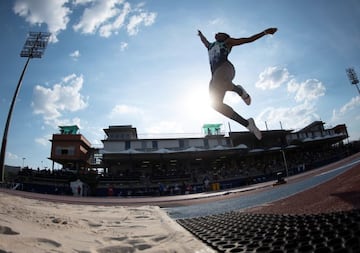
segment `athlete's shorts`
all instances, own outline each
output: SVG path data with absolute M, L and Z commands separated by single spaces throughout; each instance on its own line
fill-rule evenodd
M 235 70 L 233 65 L 228 61 L 226 61 L 216 69 L 212 76 L 212 78 L 209 85 L 209 91 L 210 97 L 212 101 L 217 102 L 223 101 L 226 91 L 230 91 L 234 89 L 234 85 L 232 81 L 235 75 Z

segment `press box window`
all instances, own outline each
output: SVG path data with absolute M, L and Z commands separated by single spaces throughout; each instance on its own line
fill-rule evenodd
M 73 147 L 57 147 L 56 150 L 56 155 L 74 155 L 75 153 L 75 148 Z

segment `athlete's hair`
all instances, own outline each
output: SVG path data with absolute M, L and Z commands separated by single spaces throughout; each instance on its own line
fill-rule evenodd
M 226 37 L 226 39 L 230 38 L 230 35 L 226 33 L 221 33 L 224 34 Z
M 230 38 L 230 35 L 226 33 L 222 32 L 217 33 L 220 35 L 224 35 L 225 37 L 226 38 L 222 41 L 224 41 L 229 38 Z

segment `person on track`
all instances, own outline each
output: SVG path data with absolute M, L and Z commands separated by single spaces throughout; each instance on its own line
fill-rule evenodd
M 232 47 L 256 41 L 258 39 L 268 34 L 274 34 L 277 30 L 277 28 L 270 28 L 247 38 L 233 38 L 226 33 L 220 32 L 215 34 L 215 42 L 210 43 L 200 30 L 198 30 L 198 34 L 202 42 L 208 50 L 210 65 L 212 76 L 209 86 L 209 92 L 211 100 L 211 104 L 214 109 L 225 116 L 237 122 L 247 128 L 251 132 L 260 140 L 262 136 L 260 131 L 256 125 L 253 118 L 245 119 L 236 112 L 228 105 L 223 102 L 225 94 L 228 91 L 236 92 L 244 101 L 249 106 L 251 102 L 251 97 L 241 85 L 235 85 L 232 81 L 235 75 L 235 69 L 232 63 L 228 59 L 228 55 L 230 54 Z

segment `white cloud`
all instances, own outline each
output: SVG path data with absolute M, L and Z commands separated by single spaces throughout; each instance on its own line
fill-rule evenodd
M 358 112 L 360 108 L 360 96 L 357 96 L 352 98 L 346 103 L 338 109 L 334 109 L 330 123 L 330 124 L 334 125 L 341 124 L 345 123 L 348 127 L 348 133 L 350 137 L 351 140 L 359 139 L 360 133 L 360 116 Z
M 82 121 L 83 123 L 83 127 L 81 127 L 81 132 L 90 142 L 93 147 L 102 147 L 103 145 L 101 141 L 104 137 L 103 125 L 102 127 L 96 125 L 96 123 L 92 122 L 90 123 L 86 121 Z M 103 124 L 100 122 L 96 122 L 98 123 Z
M 298 84 L 295 80 L 291 80 L 288 84 L 287 90 L 291 93 L 296 93 L 295 95 L 295 99 L 297 102 L 308 101 L 312 101 L 317 99 L 321 96 L 324 96 L 325 94 L 326 89 L 324 85 L 319 80 L 315 79 L 309 79 L 304 82 Z
M 130 36 L 131 35 L 135 35 L 137 34 L 139 30 L 139 26 L 143 23 L 145 26 L 149 26 L 153 24 L 155 21 L 157 14 L 155 13 L 149 13 L 143 12 L 138 15 L 135 15 L 131 16 L 129 22 L 127 26 L 127 30 Z
M 135 35 L 138 33 L 140 25 L 148 26 L 152 25 L 155 21 L 157 14 L 153 12 L 148 12 L 139 8 L 132 9 L 130 3 L 122 0 L 110 0 L 106 1 L 96 0 L 97 1 L 92 1 L 90 5 L 86 7 L 79 22 L 73 26 L 74 30 L 86 34 L 94 34 L 98 32 L 101 37 L 108 37 L 117 33 L 124 25 L 129 35 Z
M 73 27 L 75 31 L 81 31 L 82 33 L 89 34 L 95 33 L 98 28 L 107 21 L 112 18 L 118 14 L 119 10 L 116 6 L 116 4 L 119 4 L 123 1 L 119 0 L 109 0 L 107 1 L 93 1 L 89 7 L 85 8 L 82 16 L 80 21 L 76 24 Z
M 325 88 L 321 82 L 315 79 L 309 79 L 302 83 L 298 83 L 295 79 L 290 79 L 287 84 L 287 91 L 290 93 L 295 93 L 295 101 L 301 103 L 293 107 L 279 107 L 277 108 L 269 107 L 262 111 L 258 118 L 258 121 L 267 122 L 268 126 L 279 127 L 280 121 L 284 129 L 285 128 L 298 129 L 303 127 L 320 118 L 316 111 L 316 107 L 314 101 L 325 94 Z M 283 82 L 287 81 L 290 76 L 288 72 L 278 71 L 273 72 L 269 71 L 268 73 L 276 73 L 278 74 L 268 76 L 277 77 L 271 80 L 279 80 L 278 82 L 269 82 L 273 83 L 266 87 L 279 87 Z M 280 85 L 275 85 L 277 83 Z
M 75 50 L 75 51 L 69 54 L 69 56 L 73 58 L 74 61 L 75 59 L 75 61 L 80 57 L 80 53 L 79 50 Z
M 340 113 L 344 113 L 343 114 L 353 109 L 358 106 L 360 106 L 360 96 L 357 96 L 353 98 L 340 109 Z
M 345 104 L 338 110 L 334 109 L 333 112 L 332 121 L 337 121 L 344 116 L 352 111 L 357 107 L 360 107 L 360 96 L 355 96 L 357 97 L 353 97 L 350 101 Z M 358 117 L 354 119 L 359 120 L 360 118 L 360 116 L 359 115 Z
M 94 0 L 74 0 L 74 4 L 77 5 L 81 5 L 89 3 L 93 1 Z
M 14 13 L 24 18 L 30 25 L 34 25 L 39 26 L 44 23 L 48 26 L 48 30 L 52 33 L 50 40 L 52 42 L 57 42 L 58 40 L 56 36 L 61 30 L 65 30 L 68 22 L 70 21 L 69 17 L 71 10 L 64 5 L 69 1 L 67 0 L 48 1 L 30 0 L 17 0 L 14 5 L 13 9 Z
M 129 35 L 133 35 L 137 34 L 141 25 L 148 26 L 152 25 L 155 21 L 157 14 L 153 12 L 149 12 L 141 8 L 145 3 L 138 4 L 136 8 L 132 9 L 130 3 L 123 0 L 74 0 L 76 1 L 66 0 L 47 1 L 41 0 L 16 0 L 13 9 L 14 13 L 25 19 L 30 25 L 35 26 L 47 25 L 48 31 L 52 33 L 50 40 L 52 42 L 58 42 L 57 36 L 61 31 L 66 29 L 71 17 L 72 10 L 76 8 L 76 13 L 81 12 L 80 20 L 76 20 L 73 26 L 74 30 L 84 34 L 98 34 L 103 37 L 108 37 L 114 34 L 118 34 L 120 29 L 124 26 Z
M 143 114 L 143 111 L 140 109 L 134 106 L 125 105 L 123 104 L 119 104 L 121 105 L 116 105 L 111 111 L 109 115 L 110 118 L 115 118 L 122 115 L 139 115 Z
M 121 42 L 120 45 L 120 50 L 123 51 L 128 47 L 128 43 L 124 42 Z
M 118 30 L 124 25 L 126 17 L 127 17 L 131 10 L 130 4 L 128 3 L 124 3 L 124 7 L 123 8 L 120 12 L 118 16 L 116 18 L 113 23 L 109 23 L 104 25 L 100 27 L 99 31 L 100 35 L 104 37 L 108 37 L 113 33 L 117 33 L 117 29 Z
M 146 133 L 146 138 L 157 138 L 160 136 L 163 138 L 169 137 L 170 138 L 176 136 L 173 134 L 178 133 L 184 133 L 184 129 L 182 127 L 178 122 L 170 121 L 161 121 L 154 124 L 156 125 L 151 125 L 145 129 Z
M 289 80 L 290 76 L 290 75 L 287 69 L 275 66 L 273 67 L 269 67 L 262 72 L 259 76 L 259 81 L 256 82 L 255 86 L 258 88 L 265 90 L 270 89 L 274 89 L 279 87 L 284 83 Z
M 308 102 L 313 101 L 317 99 L 321 96 L 325 95 L 326 88 L 319 80 L 315 79 L 309 79 L 301 83 L 298 83 L 289 72 L 286 68 L 281 68 L 276 66 L 274 67 L 269 67 L 262 72 L 259 76 L 259 80 L 255 84 L 256 87 L 264 90 L 275 89 L 286 83 L 287 85 L 287 91 L 290 93 L 295 93 L 295 98 L 294 96 L 296 102 L 302 102 L 306 101 Z
M 60 83 L 56 84 L 51 88 L 48 88 L 37 84 L 34 88 L 34 95 L 32 105 L 34 114 L 42 114 L 46 124 L 58 123 L 63 112 L 74 112 L 83 109 L 87 106 L 87 101 L 80 92 L 83 84 L 83 79 L 82 75 L 78 76 L 73 74 L 63 78 L 63 79 Z
M 256 83 L 256 87 L 263 89 L 263 90 L 274 89 L 286 84 L 288 94 L 294 94 L 294 99 L 298 104 L 293 107 L 279 107 L 277 108 L 269 107 L 262 111 L 258 118 L 259 121 L 267 122 L 270 125 L 275 125 L 277 129 L 281 121 L 283 128 L 292 128 L 294 129 L 301 128 L 315 120 L 320 118 L 316 112 L 316 103 L 318 98 L 325 95 L 326 89 L 322 82 L 316 79 L 309 79 L 300 83 L 292 76 L 286 68 L 273 67 L 269 67 L 262 72 L 259 76 L 260 80 Z
M 224 24 L 224 20 L 220 19 L 221 18 L 217 18 L 209 21 L 210 25 L 215 25 Z
M 6 152 L 6 158 L 12 160 L 18 160 L 21 158 L 19 156 L 10 152 Z
M 279 128 L 280 121 L 284 129 L 297 129 L 302 128 L 307 125 L 314 121 L 319 119 L 319 116 L 317 115 L 315 105 L 307 103 L 303 103 L 294 107 L 278 107 L 280 108 L 269 107 L 262 111 L 257 118 L 257 122 L 266 122 L 270 128 L 276 126 L 275 128 Z
M 41 137 L 35 138 L 35 142 L 43 146 L 49 146 L 49 139 L 51 139 L 51 136 L 50 138 L 45 136 L 43 137 Z
M 287 91 L 291 93 L 296 93 L 299 89 L 299 85 L 300 87 L 299 83 L 297 83 L 295 79 L 291 79 L 287 84 Z
M 54 126 L 57 125 L 55 126 L 68 125 L 77 125 L 81 130 L 82 128 L 82 126 L 81 119 L 77 117 L 73 117 L 75 118 L 65 118 L 67 119 L 63 118 L 59 118 L 53 121 L 52 125 Z

